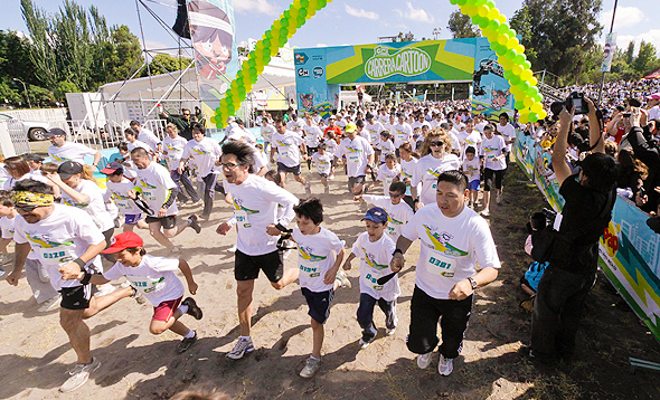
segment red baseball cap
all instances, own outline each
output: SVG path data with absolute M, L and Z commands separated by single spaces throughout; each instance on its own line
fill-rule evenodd
M 111 240 L 111 245 L 101 252 L 103 254 L 114 254 L 126 249 L 131 248 L 143 247 L 144 243 L 140 236 L 132 232 L 124 232 L 114 236 Z

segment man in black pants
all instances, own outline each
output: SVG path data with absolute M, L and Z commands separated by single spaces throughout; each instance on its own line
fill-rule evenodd
M 585 99 L 589 108 L 590 144 L 593 152 L 583 160 L 580 173 L 574 175 L 566 162 L 567 139 L 572 125 L 572 113 L 564 109 L 559 116 L 560 130 L 553 150 L 552 163 L 565 204 L 561 213 L 561 219 L 554 224 L 561 224 L 549 251 L 550 267 L 546 270 L 539 284 L 532 317 L 532 332 L 530 356 L 542 362 L 551 363 L 560 358 L 568 359 L 574 351 L 576 334 L 586 296 L 595 282 L 598 255 L 598 240 L 611 219 L 611 213 L 615 200 L 614 187 L 616 176 L 616 165 L 614 159 L 604 153 L 604 144 L 595 107 L 589 99 Z
M 437 327 L 439 319 L 442 332 L 438 369 L 439 375 L 448 376 L 453 370 L 453 361 L 459 354 L 471 309 L 474 290 L 490 283 L 497 278 L 500 263 L 491 233 L 486 221 L 466 205 L 470 194 L 466 175 L 456 170 L 443 172 L 438 178 L 436 192 L 436 203 L 429 204 L 420 209 L 404 227 L 398 239 L 390 266 L 392 271 L 399 272 L 404 265 L 404 254 L 415 239 L 421 239 L 420 255 L 416 265 L 416 282 L 411 304 L 410 332 L 407 342 L 408 350 L 418 354 L 417 364 L 423 370 L 430 365 L 433 351 L 440 341 L 437 336 Z M 477 271 L 477 263 L 481 269 Z

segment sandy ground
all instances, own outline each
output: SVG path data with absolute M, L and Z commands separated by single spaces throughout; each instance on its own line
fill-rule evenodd
M 259 309 L 254 319 L 253 338 L 258 351 L 235 363 L 224 358 L 238 335 L 233 272 L 233 255 L 227 251 L 236 239 L 233 231 L 227 238 L 215 235 L 216 222 L 229 216 L 229 207 L 218 198 L 211 222 L 206 222 L 200 236 L 189 230 L 174 240 L 185 248 L 182 255 L 190 264 L 200 287 L 196 299 L 206 314 L 201 322 L 186 316 L 181 320 L 197 331 L 201 340 L 183 356 L 175 353 L 178 336 L 169 332 L 156 337 L 147 331 L 152 307 L 126 299 L 88 321 L 92 331 L 92 350 L 103 364 L 82 389 L 66 395 L 56 391 L 76 358 L 58 322 L 58 313 L 38 314 L 24 278 L 17 289 L 1 282 L 0 301 L 0 398 L 41 399 L 163 399 L 185 389 L 215 389 L 238 399 L 447 399 L 581 399 L 660 399 L 657 375 L 642 371 L 632 374 L 627 365 L 627 356 L 638 356 L 660 362 L 659 346 L 602 276 L 588 301 L 583 330 L 579 334 L 580 347 L 575 362 L 551 369 L 534 367 L 518 350 L 529 340 L 529 316 L 517 306 L 523 296 L 517 285 L 527 261 L 522 249 L 525 236 L 524 223 L 528 214 L 544 205 L 539 193 L 524 182 L 522 174 L 514 168 L 507 178 L 503 204 L 493 209 L 491 223 L 503 267 L 497 282 L 478 291 L 463 351 L 451 376 L 443 379 L 436 373 L 437 355 L 429 370 L 419 370 L 405 345 L 415 271 L 408 270 L 401 278 L 402 293 L 398 305 L 399 328 L 393 337 L 384 337 L 384 317 L 377 309 L 374 320 L 379 328 L 378 339 L 367 349 L 359 351 L 360 329 L 355 318 L 359 293 L 355 268 L 350 275 L 355 287 L 338 291 L 326 329 L 322 369 L 312 380 L 303 380 L 297 375 L 311 349 L 311 331 L 306 306 L 297 283 L 277 292 L 262 275 L 257 282 L 254 297 Z M 332 194 L 320 196 L 326 206 L 325 225 L 350 245 L 362 230 L 358 208 L 345 192 L 345 176 L 331 182 Z M 163 255 L 145 231 L 140 231 L 154 255 Z M 409 266 L 415 262 L 419 247 L 415 243 L 406 259 Z M 299 183 L 291 182 L 290 189 L 299 196 L 304 192 Z M 286 266 L 295 267 L 296 253 L 289 255 Z M 320 184 L 315 180 L 312 190 L 323 193 Z M 184 209 L 183 215 L 196 211 Z

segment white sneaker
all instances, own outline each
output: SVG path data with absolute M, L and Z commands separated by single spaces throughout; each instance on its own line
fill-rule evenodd
M 359 341 L 360 349 L 365 349 L 375 340 L 375 336 L 371 341 L 366 341 L 362 338 L 361 337 Z
M 237 249 L 236 245 L 234 245 L 230 247 L 227 251 L 231 253 L 235 253 Z
M 490 213 L 488 209 L 485 209 L 480 212 L 480 214 L 481 216 L 486 217 L 486 218 L 490 216 Z
M 396 331 L 396 327 L 395 327 L 391 329 L 386 329 L 386 336 L 392 336 L 394 335 Z
M 453 359 L 451 358 L 445 358 L 441 353 L 440 356 L 438 366 L 438 373 L 443 376 L 449 376 L 453 371 Z
M 500 193 L 499 191 L 496 195 L 496 203 L 499 204 L 501 203 L 502 199 L 501 191 Z
M 69 372 L 70 378 L 65 381 L 59 389 L 60 392 L 70 392 L 75 390 L 79 388 L 86 383 L 88 379 L 90 374 L 95 371 L 101 366 L 101 362 L 94 358 L 93 358 L 91 363 L 87 364 L 76 364 L 74 368 Z
M 299 374 L 303 378 L 307 379 L 313 377 L 320 368 L 321 360 L 314 358 L 311 356 L 306 360 L 306 364 Z
M 57 308 L 61 302 L 61 294 L 60 296 L 59 294 L 41 304 L 37 310 L 38 312 L 42 313 L 51 311 Z
M 93 295 L 97 297 L 98 297 L 107 295 L 113 293 L 116 289 L 116 287 L 111 284 L 107 283 L 108 284 L 98 285 L 97 288 L 97 292 Z
M 426 369 L 430 365 L 433 352 L 429 352 L 427 353 L 418 355 L 417 358 L 417 364 L 420 369 Z
M 251 339 L 247 338 L 239 338 L 234 347 L 233 350 L 226 354 L 226 357 L 233 360 L 238 360 L 244 357 L 244 355 L 253 351 L 254 351 L 254 347 Z
M 353 287 L 345 272 L 341 270 L 337 272 L 337 274 L 335 280 L 339 283 L 340 287 L 345 288 L 349 288 Z

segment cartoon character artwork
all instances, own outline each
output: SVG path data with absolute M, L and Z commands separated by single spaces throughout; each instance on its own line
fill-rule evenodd
M 314 94 L 312 93 L 302 93 L 298 96 L 300 96 L 301 104 L 304 109 L 308 111 L 312 111 L 313 110 L 314 102 L 313 103 Z
M 234 28 L 227 13 L 216 6 L 213 2 L 204 0 L 190 0 L 188 4 L 188 10 L 190 30 L 198 72 L 206 80 L 219 80 L 227 71 L 227 66 L 232 58 L 232 49 L 234 38 Z
M 510 94 L 508 88 L 506 91 L 500 90 L 491 90 L 491 108 L 496 111 L 500 110 L 507 105 Z

